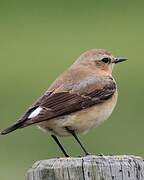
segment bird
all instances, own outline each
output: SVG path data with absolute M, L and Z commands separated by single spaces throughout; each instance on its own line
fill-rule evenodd
M 58 136 L 63 137 L 72 135 L 79 144 L 86 156 L 90 154 L 85 148 L 79 138 L 77 134 L 87 132 L 93 128 L 96 127 L 109 118 L 113 111 L 116 105 L 117 101 L 118 94 L 117 85 L 115 80 L 112 75 L 113 67 L 114 69 L 115 64 L 126 61 L 128 59 L 125 57 L 117 57 L 113 56 L 111 52 L 103 49 L 91 49 L 81 54 L 75 62 L 68 68 L 51 84 L 46 92 L 34 103 L 29 107 L 22 117 L 17 120 L 14 124 L 4 130 L 0 131 L 0 135 L 5 135 L 14 131 L 18 129 L 24 128 L 34 124 L 38 126 L 43 132 L 48 132 L 57 144 L 63 153 L 65 157 L 69 157 L 69 156 L 65 149 L 59 141 Z

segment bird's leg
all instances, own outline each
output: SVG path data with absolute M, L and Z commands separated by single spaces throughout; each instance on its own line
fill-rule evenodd
M 73 135 L 73 136 L 81 147 L 84 152 L 86 156 L 89 155 L 91 154 L 86 151 L 88 150 L 86 150 L 77 136 L 74 130 L 72 130 L 67 127 L 66 126 L 66 130 Z
M 63 147 L 56 136 L 55 135 L 51 135 L 51 136 L 57 144 L 65 156 L 65 157 L 69 157 L 69 155 L 68 155 Z

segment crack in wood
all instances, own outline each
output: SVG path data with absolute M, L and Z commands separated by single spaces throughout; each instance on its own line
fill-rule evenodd
M 144 180 L 144 162 L 143 158 L 138 157 L 134 156 L 105 156 L 101 157 L 99 156 L 89 155 L 91 156 L 78 158 L 79 157 L 73 158 L 74 157 L 68 158 L 59 158 L 47 160 L 40 161 L 35 163 L 32 167 L 27 173 L 26 180 Z

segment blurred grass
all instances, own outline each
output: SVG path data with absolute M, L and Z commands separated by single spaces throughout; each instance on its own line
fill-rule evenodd
M 60 1 L 52 0 L 35 1 L 31 0 L 19 1 L 15 0 L 13 1 L 8 0 L 4 1 L 0 1 L 0 80 L 1 89 L 0 98 L 0 128 L 5 127 L 14 122 L 26 110 L 29 105 L 47 89 L 48 85 L 84 51 L 93 48 L 104 48 L 110 50 L 115 55 L 121 55 L 129 57 L 129 61 L 116 67 L 114 71 L 114 75 L 119 87 L 119 97 L 117 106 L 111 118 L 102 125 L 81 138 L 89 151 L 96 154 L 100 153 L 109 154 L 132 154 L 144 156 L 143 129 L 144 125 L 143 116 L 143 93 L 144 89 L 143 78 L 144 73 L 143 69 L 144 65 L 143 54 L 143 37 L 144 27 L 143 20 L 144 14 L 143 9 L 144 3 L 141 1 L 116 1 L 112 0 L 106 1 L 95 0 L 87 1 L 76 1 L 64 0 Z M 30 127 L 4 137 L 0 137 L 0 179 L 5 180 L 23 180 L 26 170 L 37 160 L 61 156 L 59 150 L 52 140 L 34 127 Z M 78 155 L 82 152 L 72 138 L 66 138 L 61 140 L 72 155 Z

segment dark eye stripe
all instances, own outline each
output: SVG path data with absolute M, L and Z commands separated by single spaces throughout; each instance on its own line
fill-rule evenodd
M 110 63 L 111 62 L 111 58 L 108 57 L 104 57 L 101 61 L 105 63 Z

